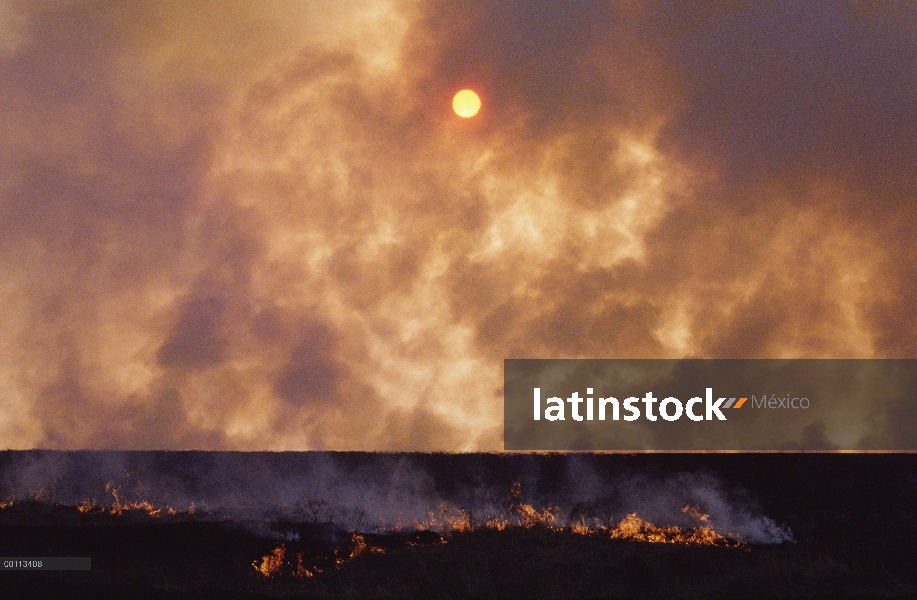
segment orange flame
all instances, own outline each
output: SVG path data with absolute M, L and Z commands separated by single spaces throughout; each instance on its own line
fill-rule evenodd
M 657 527 L 633 513 L 625 517 L 616 528 L 610 532 L 611 538 L 625 539 L 644 542 L 693 545 L 711 545 L 737 547 L 743 545 L 739 541 L 720 535 L 710 525 L 704 525 L 694 528 L 683 528 L 675 526 L 665 527 Z M 696 517 L 699 521 L 706 522 L 708 515 L 702 515 L 697 508 L 688 506 L 683 511 Z
M 109 482 L 106 486 L 106 492 L 110 493 L 113 499 L 110 508 L 101 507 L 95 499 L 84 499 L 78 503 L 77 508 L 81 513 L 95 513 L 117 515 L 122 515 L 130 511 L 142 511 L 152 517 L 157 518 L 165 514 L 172 516 L 177 514 L 177 510 L 169 506 L 157 507 L 147 500 L 137 501 L 128 501 L 121 498 L 120 488 Z M 189 510 L 189 514 L 194 514 L 193 504 Z
M 469 532 L 473 530 L 471 515 L 464 510 L 458 509 L 458 510 L 447 513 L 444 517 L 446 527 L 443 528 L 448 532 L 458 532 L 460 533 Z
M 590 526 L 583 517 L 569 527 L 570 532 L 585 535 L 607 532 L 613 538 L 645 542 L 693 545 L 713 545 L 733 547 L 744 547 L 738 534 L 730 533 L 725 536 L 718 534 L 709 523 L 709 515 L 702 513 L 698 506 L 688 505 L 683 508 L 682 512 L 691 516 L 701 524 L 694 528 L 683 528 L 676 526 L 658 527 L 633 513 L 628 515 L 614 528 L 598 525 Z
M 703 522 L 707 522 L 710 515 L 704 514 L 700 511 L 699 507 L 692 505 L 686 505 L 682 510 L 682 512 L 690 515 L 699 521 Z
M 570 526 L 570 529 L 573 533 L 581 535 L 585 535 L 597 533 L 602 527 L 596 526 L 589 526 L 586 522 L 584 517 L 579 517 L 581 518 Z
M 252 565 L 255 570 L 266 577 L 272 577 L 286 573 L 298 578 L 310 578 L 322 573 L 323 569 L 313 562 L 311 567 L 306 566 L 306 554 L 301 551 L 295 554 L 295 564 L 291 561 L 286 560 L 287 550 L 285 544 L 280 544 L 270 553 L 265 555 L 259 560 L 253 561 Z M 366 553 L 385 553 L 383 548 L 370 545 L 366 543 L 364 536 L 355 533 L 351 534 L 352 548 L 344 555 L 339 555 L 336 549 L 333 556 L 321 555 L 312 558 L 319 563 L 327 562 L 337 568 L 350 561 Z
M 628 515 L 612 528 L 595 517 L 591 525 L 583 516 L 570 525 L 563 525 L 559 507 L 549 505 L 541 510 L 521 501 L 521 486 L 514 483 L 505 513 L 485 518 L 481 525 L 475 525 L 471 513 L 444 503 L 440 505 L 438 518 L 431 510 L 426 521 L 414 523 L 415 530 L 439 528 L 448 533 L 464 533 L 481 529 L 502 531 L 511 528 L 541 528 L 583 535 L 604 534 L 612 538 L 653 543 L 692 545 L 713 545 L 748 549 L 737 534 L 730 533 L 725 536 L 718 534 L 709 523 L 709 516 L 693 505 L 687 505 L 681 510 L 699 523 L 698 527 L 658 527 L 633 513 Z M 284 565 L 289 565 L 285 572 L 297 577 L 311 577 L 323 571 L 315 562 L 310 569 L 305 566 L 303 552 L 296 553 L 296 564 L 285 561 L 286 549 L 284 545 L 280 545 L 260 560 L 252 562 L 255 570 L 269 577 L 279 574 Z M 385 549 L 367 544 L 363 535 L 351 531 L 351 548 L 345 553 L 335 550 L 332 556 L 320 556 L 313 559 L 320 564 L 328 564 L 337 568 L 368 553 L 384 553 Z M 407 540 L 407 546 L 427 545 Z M 446 543 L 447 539 L 440 537 L 438 543 Z
M 293 574 L 295 578 L 296 577 L 305 578 L 310 578 L 314 576 L 313 572 L 306 568 L 305 568 L 303 560 L 304 552 L 298 552 L 296 556 L 297 558 L 297 564 Z
M 257 560 L 253 562 L 254 569 L 267 577 L 271 577 L 279 573 L 285 557 L 286 551 L 285 545 L 280 545 L 273 550 L 270 554 L 263 556 L 260 565 Z M 299 555 L 299 565 L 302 566 L 301 555 Z
M 519 517 L 520 525 L 527 528 L 534 527 L 542 527 L 553 528 L 557 519 L 559 511 L 559 507 L 551 507 L 550 505 L 540 512 L 531 505 L 523 503 L 519 505 L 516 511 Z

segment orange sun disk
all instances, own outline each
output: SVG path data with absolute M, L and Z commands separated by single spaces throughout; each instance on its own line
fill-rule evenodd
M 454 96 L 452 103 L 453 109 L 457 115 L 463 118 L 471 118 L 477 114 L 481 106 L 481 101 L 479 97 L 474 91 L 467 89 L 463 89 Z

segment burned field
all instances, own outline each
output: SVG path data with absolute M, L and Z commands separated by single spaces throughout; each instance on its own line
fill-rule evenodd
M 0 553 L 4 556 L 91 556 L 91 571 L 3 572 L 1 584 L 16 597 L 247 598 L 432 597 L 632 598 L 913 597 L 917 592 L 917 467 L 913 455 L 709 455 L 601 456 L 545 455 L 345 455 L 322 456 L 322 466 L 353 474 L 354 465 L 373 462 L 376 473 L 397 468 L 397 478 L 378 475 L 389 490 L 405 477 L 428 478 L 423 490 L 411 481 L 410 492 L 423 497 L 376 496 L 390 505 L 373 507 L 370 495 L 360 496 L 364 510 L 341 495 L 336 505 L 328 491 L 359 495 L 359 489 L 327 485 L 320 496 L 275 494 L 278 504 L 235 512 L 212 501 L 205 509 L 161 502 L 155 485 L 145 484 L 146 497 L 110 483 L 98 497 L 69 503 L 65 468 L 55 470 L 59 489 L 10 498 L 0 505 Z M 129 472 L 156 481 L 148 457 L 133 455 Z M 590 494 L 570 492 L 580 480 L 591 478 Z M 271 484 L 286 490 L 280 468 Z M 421 519 L 416 506 L 429 505 Z M 199 498 L 210 493 L 198 483 Z

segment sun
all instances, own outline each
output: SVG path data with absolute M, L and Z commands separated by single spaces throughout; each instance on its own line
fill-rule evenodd
M 454 96 L 452 104 L 454 110 L 457 115 L 463 118 L 469 118 L 474 116 L 478 113 L 481 106 L 481 101 L 479 97 L 474 91 L 467 89 L 463 89 Z

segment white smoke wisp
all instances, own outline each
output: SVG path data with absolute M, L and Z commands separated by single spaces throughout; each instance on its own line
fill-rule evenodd
M 74 506 L 90 498 L 104 505 L 114 488 L 122 499 L 193 512 L 199 518 L 228 518 L 268 524 L 283 521 L 331 525 L 340 529 L 366 532 L 405 529 L 430 529 L 445 533 L 456 526 L 475 528 L 496 522 L 512 524 L 550 513 L 551 527 L 570 527 L 583 522 L 611 530 L 632 513 L 658 527 L 712 527 L 717 533 L 747 544 L 777 544 L 795 541 L 792 532 L 771 519 L 747 493 L 731 486 L 719 475 L 709 472 L 646 471 L 622 472 L 592 456 L 458 455 L 442 457 L 418 454 L 326 453 L 257 453 L 17 452 L 0 455 L 0 500 L 37 498 Z
M 757 504 L 741 489 L 733 490 L 717 475 L 707 472 L 684 472 L 659 476 L 633 474 L 608 476 L 597 472 L 592 464 L 575 455 L 566 462 L 566 481 L 563 487 L 563 499 L 554 499 L 568 509 L 568 523 L 583 517 L 600 522 L 607 527 L 612 527 L 628 515 L 635 514 L 657 526 L 696 527 L 700 525 L 710 526 L 718 533 L 748 544 L 777 544 L 796 541 L 789 528 L 779 526 L 774 520 L 762 514 Z M 696 514 L 703 515 L 704 521 L 698 522 Z
M 701 507 L 703 512 L 709 515 L 709 521 L 716 531 L 737 534 L 738 540 L 752 544 L 777 544 L 796 541 L 788 527 L 780 527 L 769 517 L 758 514 L 752 509 L 729 497 L 723 488 L 722 482 L 710 476 L 698 475 L 681 475 L 678 479 L 693 502 L 690 503 Z

